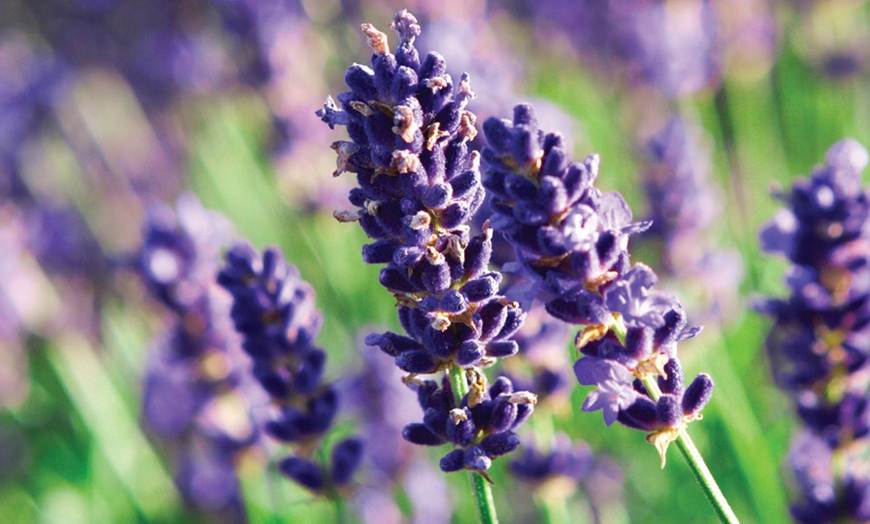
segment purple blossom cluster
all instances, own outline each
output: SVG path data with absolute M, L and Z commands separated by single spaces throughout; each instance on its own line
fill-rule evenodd
M 588 411 L 603 410 L 607 425 L 617 420 L 630 427 L 658 434 L 664 439 L 673 438 L 685 423 L 700 417 L 700 411 L 709 399 L 714 385 L 708 375 L 701 374 L 685 389 L 676 344 L 699 333 L 700 329 L 688 325 L 684 309 L 675 296 L 653 289 L 658 277 L 647 265 L 629 263 L 628 236 L 648 229 L 649 223 L 633 223 L 631 210 L 619 193 L 603 193 L 594 186 L 600 161 L 596 154 L 571 164 L 560 134 L 540 131 L 531 105 L 516 106 L 513 121 L 488 118 L 483 127 L 489 144 L 481 153 L 486 166 L 483 183 L 493 196 L 491 225 L 515 246 L 518 261 L 509 269 L 528 280 L 527 299 L 541 299 L 550 314 L 568 323 L 587 326 L 576 336 L 575 345 L 584 356 L 573 366 L 580 384 L 598 386 L 587 398 L 582 409 Z M 639 379 L 656 375 L 663 394 L 655 401 Z
M 345 125 L 351 140 L 332 144 L 338 155 L 336 175 L 346 172 L 356 173 L 359 186 L 351 191 L 350 200 L 357 210 L 335 212 L 339 221 L 357 221 L 374 242 L 363 247 L 364 261 L 384 265 L 378 280 L 396 297 L 399 318 L 407 335 L 390 332 L 370 335 L 365 341 L 395 358 L 397 366 L 414 376 L 464 367 L 475 379 L 471 393 L 457 400 L 449 383 L 424 382 L 417 391 L 421 405 L 430 415 L 423 423 L 406 426 L 405 438 L 417 444 L 438 445 L 449 441 L 457 447 L 440 462 L 444 472 L 466 468 L 484 473 L 493 458 L 512 450 L 519 442 L 512 430 L 526 419 L 535 397 L 514 391 L 508 379 L 500 379 L 488 388 L 485 377 L 474 369 L 516 353 L 519 347 L 511 338 L 526 316 L 517 305 L 498 294 L 502 274 L 488 270 L 492 247 L 491 231 L 485 226 L 482 234 L 471 237 L 469 224 L 485 198 L 479 171 L 479 154 L 468 147 L 475 134 L 475 115 L 464 108 L 473 96 L 467 74 L 455 85 L 444 60 L 436 51 L 421 59 L 414 43 L 422 28 L 408 11 L 399 11 L 392 22 L 400 40 L 396 54 L 390 53 L 386 35 L 367 23 L 361 26 L 373 52 L 371 68 L 355 63 L 344 76 L 350 90 L 338 95 L 338 104 L 330 97 L 319 114 L 330 127 Z
M 169 447 L 179 488 L 192 503 L 205 510 L 226 512 L 228 518 L 241 518 L 244 512 L 241 494 L 235 472 L 235 463 L 244 452 L 257 442 L 259 434 L 249 408 L 258 400 L 250 388 L 245 358 L 239 349 L 239 342 L 229 321 L 229 297 L 215 284 L 220 249 L 228 239 L 230 224 L 223 216 L 205 209 L 192 194 L 184 194 L 178 199 L 177 211 L 159 203 L 151 206 L 144 226 L 143 241 L 136 262 L 137 269 L 150 294 L 172 312 L 170 328 L 152 344 L 144 381 L 143 416 L 145 425 Z
M 322 325 L 322 316 L 315 306 L 313 288 L 301 278 L 297 269 L 286 262 L 280 251 L 269 247 L 261 254 L 247 244 L 238 243 L 226 253 L 226 264 L 217 275 L 218 283 L 230 292 L 233 298 L 231 314 L 236 329 L 243 337 L 242 347 L 253 361 L 253 374 L 278 409 L 273 418 L 265 423 L 265 431 L 273 438 L 296 446 L 297 454 L 281 460 L 278 467 L 286 476 L 313 492 L 331 496 L 350 485 L 362 458 L 363 441 L 355 437 L 345 438 L 333 446 L 329 465 L 319 463 L 310 457 L 332 424 L 338 409 L 338 395 L 335 386 L 322 382 L 327 353 L 313 345 Z
M 766 340 L 774 377 L 778 385 L 792 396 L 805 430 L 793 442 L 791 462 L 800 492 L 800 500 L 792 505 L 792 514 L 799 522 L 833 522 L 846 518 L 864 521 L 870 519 L 870 474 L 861 465 L 870 443 L 870 413 L 867 393 L 870 382 L 870 265 L 868 257 L 870 242 L 870 197 L 861 182 L 861 173 L 868 162 L 868 153 L 858 142 L 847 138 L 835 144 L 828 150 L 824 164 L 815 168 L 808 179 L 797 179 L 790 191 L 777 196 L 786 204 L 760 232 L 763 251 L 783 256 L 792 263 L 785 278 L 790 294 L 785 299 L 771 298 L 758 302 L 757 309 L 773 318 L 774 322 Z
M 423 422 L 407 424 L 402 432 L 405 439 L 419 445 L 437 446 L 450 443 L 453 449 L 441 458 L 440 466 L 443 471 L 450 472 L 466 469 L 484 474 L 491 467 L 493 459 L 513 451 L 520 445 L 520 439 L 514 430 L 523 424 L 533 412 L 536 400 L 534 395 L 525 391 L 514 391 L 513 385 L 507 377 L 500 377 L 487 388 L 486 378 L 478 370 L 469 372 L 472 384 L 471 390 L 457 403 L 449 380 L 445 376 L 440 385 L 436 382 L 429 380 L 416 383 L 419 403 L 424 410 Z

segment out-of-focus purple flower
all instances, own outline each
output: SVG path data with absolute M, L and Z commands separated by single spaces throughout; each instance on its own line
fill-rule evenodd
M 203 207 L 193 195 L 185 194 L 178 198 L 176 210 L 160 205 L 152 206 L 144 227 L 144 238 L 135 265 L 150 294 L 174 314 L 168 331 L 154 342 L 149 356 L 144 385 L 142 415 L 147 428 L 162 439 L 172 452 L 177 485 L 192 503 L 207 511 L 219 510 L 236 516 L 244 514 L 235 468 L 236 459 L 260 437 L 250 408 L 263 401 L 247 380 L 249 364 L 240 350 L 240 341 L 232 329 L 229 317 L 230 298 L 215 282 L 220 250 L 228 239 L 230 224 L 224 217 Z
M 552 409 L 559 410 L 566 404 L 571 390 L 570 364 L 568 346 L 570 325 L 550 316 L 539 302 L 535 302 L 528 311 L 526 320 L 514 338 L 519 346 L 520 359 L 504 361 L 505 374 L 514 384 L 517 389 L 532 391 L 537 395 L 539 404 L 548 406 Z
M 338 394 L 334 385 L 322 383 L 327 354 L 313 344 L 323 322 L 320 312 L 314 308 L 313 288 L 300 277 L 297 269 L 287 263 L 279 250 L 270 247 L 261 254 L 245 243 L 237 243 L 226 253 L 226 263 L 216 279 L 233 297 L 232 316 L 236 329 L 243 337 L 242 347 L 253 361 L 253 375 L 272 400 L 277 409 L 265 426 L 265 430 L 272 438 L 298 446 L 299 454 L 283 459 L 278 467 L 286 476 L 317 494 L 333 494 L 335 490 L 348 487 L 361 461 L 363 446 L 362 441 L 355 437 L 346 438 L 333 446 L 328 465 L 315 462 L 302 451 L 311 451 L 330 428 L 338 409 Z
M 645 0 L 627 1 L 587 1 L 578 3 L 560 0 L 530 2 L 530 9 L 539 32 L 559 30 L 584 57 L 607 71 L 618 65 L 631 85 L 653 85 L 667 95 L 675 97 L 696 92 L 719 79 L 719 58 L 716 46 L 717 14 L 710 2 L 703 0 L 672 3 L 662 3 Z
M 591 468 L 593 459 L 592 450 L 584 443 L 573 443 L 565 434 L 559 434 L 554 440 L 549 451 L 542 451 L 533 446 L 526 446 L 523 452 L 509 463 L 509 469 L 513 475 L 524 481 L 534 485 L 539 486 L 555 478 L 562 477 L 568 479 L 574 483 L 582 481 Z
M 646 148 L 647 163 L 643 171 L 643 185 L 652 221 L 650 236 L 661 241 L 662 274 L 691 293 L 693 289 L 710 289 L 706 293 L 700 292 L 693 304 L 690 297 L 687 307 L 694 315 L 721 320 L 729 315 L 731 309 L 736 309 L 737 298 L 736 293 L 742 273 L 742 263 L 737 253 L 718 249 L 711 243 L 709 230 L 722 208 L 720 202 L 723 197 L 711 177 L 711 163 L 709 147 L 704 143 L 700 128 L 680 118 L 673 118 L 648 141 Z
M 649 228 L 649 223 L 633 223 L 631 210 L 619 193 L 602 193 L 593 185 L 601 159 L 592 154 L 583 163 L 570 163 L 561 135 L 540 131 L 531 105 L 516 106 L 513 121 L 490 119 L 483 124 L 489 144 L 483 151 L 485 186 L 493 193 L 493 227 L 515 246 L 521 275 L 535 284 L 529 288 L 553 316 L 569 323 L 585 325 L 574 344 L 585 355 L 574 367 L 580 383 L 597 386 L 584 403 L 584 410 L 603 409 L 607 425 L 616 420 L 635 429 L 671 435 L 688 422 L 699 418 L 699 411 L 709 399 L 713 384 L 708 375 L 698 375 L 684 393 L 682 369 L 676 356 L 678 342 L 695 336 L 701 330 L 688 326 L 684 308 L 674 296 L 653 289 L 658 277 L 644 264 L 629 264 L 628 237 Z M 656 402 L 636 378 L 656 376 L 663 393 Z
M 791 294 L 785 299 L 770 298 L 757 303 L 757 309 L 773 318 L 774 322 L 766 341 L 773 373 L 778 384 L 795 398 L 798 415 L 806 428 L 794 441 L 791 463 L 800 488 L 800 499 L 792 507 L 793 516 L 800 522 L 833 522 L 846 517 L 864 522 L 870 514 L 870 488 L 868 472 L 849 468 L 853 454 L 865 454 L 870 444 L 870 400 L 867 395 L 870 372 L 868 345 L 870 341 L 870 267 L 867 248 L 870 244 L 870 202 L 867 191 L 861 188 L 861 172 L 868 163 L 868 152 L 854 140 L 846 139 L 833 145 L 828 151 L 824 165 L 814 168 L 809 179 L 798 179 L 789 192 L 778 195 L 786 205 L 761 231 L 760 238 L 763 249 L 769 253 L 785 256 L 792 264 L 785 279 Z
M 811 433 L 806 431 L 796 435 L 789 453 L 789 461 L 797 482 L 801 500 L 791 507 L 792 517 L 799 523 L 832 523 L 847 519 L 862 523 L 870 518 L 870 479 L 862 458 L 847 451 L 852 458 L 840 461 L 843 471 L 834 472 L 834 456 L 828 444 Z
M 870 56 L 867 52 L 870 35 L 866 23 L 866 14 L 861 5 L 847 2 L 839 2 L 829 3 L 808 1 L 799 3 L 795 23 L 790 24 L 789 41 L 800 57 L 811 67 L 830 81 L 839 82 L 857 78 L 865 74 Z M 837 27 L 835 34 L 824 28 Z

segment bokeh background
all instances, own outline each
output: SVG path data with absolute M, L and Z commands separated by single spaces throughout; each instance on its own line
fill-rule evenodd
M 248 0 L 1 0 L 0 5 L 0 522 L 327 522 L 336 519 L 334 508 L 281 477 L 273 467 L 282 447 L 267 439 L 225 456 L 216 468 L 232 477 L 184 472 L 188 453 L 197 467 L 209 467 L 212 448 L 174 441 L 148 420 L 148 376 L 171 376 L 173 370 L 154 368 L 178 320 L 144 283 L 138 262 L 149 220 L 188 212 L 195 232 L 199 204 L 228 218 L 220 239 L 245 238 L 258 247 L 277 245 L 315 289 L 325 325 L 318 342 L 329 354 L 327 376 L 352 393 L 381 355 L 359 342 L 371 325 L 398 328 L 393 299 L 377 282 L 378 269 L 361 263 L 362 231 L 332 218 L 332 210 L 346 208 L 351 178 L 333 177 L 335 154 L 328 145 L 344 137 L 315 116 L 327 96 L 344 91 L 343 72 L 352 62 L 367 63 L 371 55 L 358 24 L 369 21 L 397 41 L 388 27 L 395 11 L 408 7 L 424 28 L 417 47 L 443 53 L 454 76 L 467 70 L 477 97 L 469 106 L 481 122 L 489 116 L 510 117 L 515 102 L 534 102 L 544 128 L 565 133 L 578 160 L 595 151 L 603 158 L 598 187 L 622 192 L 638 219 L 656 218 L 653 230 L 632 239 L 634 256 L 662 274 L 660 287 L 678 293 L 703 333 L 680 347 L 687 376 L 708 371 L 717 383 L 713 399 L 690 432 L 743 522 L 785 522 L 794 485 L 784 461 L 797 421 L 792 402 L 774 384 L 763 342 L 770 323 L 750 307 L 757 296 L 784 296 L 785 261 L 760 253 L 757 232 L 781 205 L 770 195 L 821 162 L 829 145 L 846 136 L 870 146 L 870 7 L 858 0 L 601 1 L 589 0 L 424 1 Z M 665 469 L 641 433 L 619 426 L 606 428 L 600 415 L 579 412 L 588 389 L 570 388 L 523 436 L 542 441 L 560 431 L 602 461 L 601 476 L 532 490 L 496 464 L 494 490 L 502 521 L 643 522 L 711 522 L 714 516 L 675 449 Z M 364 474 L 357 491 L 381 496 L 381 515 L 353 506 L 360 521 L 468 522 L 474 520 L 467 475 L 437 472 L 437 454 L 408 449 L 401 477 L 390 483 Z M 396 387 L 383 395 L 397 406 L 397 428 L 418 418 L 412 392 Z M 337 436 L 370 422 L 348 403 Z M 570 334 L 554 344 L 570 367 Z M 170 411 L 183 399 L 169 394 Z

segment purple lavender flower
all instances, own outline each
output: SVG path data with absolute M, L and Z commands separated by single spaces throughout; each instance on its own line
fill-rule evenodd
M 205 209 L 192 194 L 184 194 L 178 199 L 177 211 L 162 205 L 151 206 L 144 228 L 144 239 L 135 265 L 152 295 L 174 314 L 166 334 L 155 341 L 149 355 L 144 385 L 142 413 L 146 427 L 163 440 L 172 453 L 177 485 L 189 500 L 204 510 L 226 512 L 232 518 L 241 518 L 244 510 L 234 466 L 238 456 L 258 440 L 259 434 L 251 413 L 251 406 L 260 400 L 246 378 L 249 373 L 246 360 L 239 349 L 239 342 L 229 322 L 229 297 L 214 283 L 219 250 L 229 236 L 229 223 L 223 216 Z
M 560 135 L 539 131 L 532 107 L 522 104 L 515 108 L 513 122 L 489 118 L 483 125 L 489 144 L 482 152 L 486 167 L 483 184 L 493 193 L 493 227 L 515 246 L 518 262 L 514 268 L 533 284 L 530 295 L 544 301 L 548 312 L 566 322 L 585 325 L 574 343 L 585 356 L 575 364 L 575 372 L 581 384 L 598 386 L 584 404 L 584 411 L 603 409 L 607 425 L 617 420 L 628 426 L 668 437 L 689 421 L 700 418 L 700 410 L 709 398 L 713 383 L 707 375 L 699 375 L 687 389 L 683 390 L 683 374 L 676 355 L 677 343 L 698 334 L 699 329 L 688 326 L 685 312 L 676 297 L 653 289 L 658 277 L 644 264 L 629 265 L 628 237 L 649 227 L 649 223 L 633 223 L 631 210 L 618 193 L 601 193 L 593 184 L 598 173 L 599 159 L 594 154 L 581 163 L 570 163 Z M 655 402 L 637 379 L 656 374 L 663 393 Z
M 452 444 L 453 449 L 441 459 L 440 466 L 443 471 L 450 472 L 466 469 L 483 474 L 490 468 L 493 459 L 511 452 L 519 446 L 521 440 L 514 430 L 521 426 L 533 412 L 536 400 L 534 395 L 526 391 L 514 391 L 512 382 L 505 377 L 499 377 L 487 390 L 485 377 L 474 370 L 471 391 L 456 404 L 449 380 L 445 377 L 440 386 L 435 381 L 425 381 L 417 384 L 419 401 L 424 410 L 423 423 L 411 423 L 404 428 L 403 434 L 405 439 L 418 445 L 439 446 L 445 443 Z
M 454 444 L 454 450 L 440 461 L 444 472 L 466 469 L 484 474 L 494 458 L 514 450 L 520 442 L 513 430 L 531 413 L 535 397 L 527 392 L 516 392 L 505 377 L 490 385 L 476 367 L 516 353 L 519 346 L 511 339 L 525 317 L 517 305 L 498 294 L 502 274 L 487 270 L 492 250 L 491 230 L 486 226 L 482 234 L 471 238 L 468 225 L 485 198 L 479 172 L 479 154 L 470 150 L 468 144 L 475 136 L 475 116 L 464 108 L 474 95 L 464 74 L 456 86 L 441 55 L 431 51 L 422 61 L 414 43 L 421 30 L 417 20 L 404 9 L 395 15 L 392 26 L 401 38 L 396 54 L 390 53 L 386 35 L 367 23 L 361 26 L 373 51 L 371 68 L 355 63 L 344 76 L 350 91 L 337 95 L 340 106 L 330 97 L 318 114 L 330 127 L 345 125 L 352 141 L 334 142 L 338 158 L 336 174 L 356 172 L 359 186 L 351 192 L 350 201 L 358 210 L 335 212 L 340 221 L 357 220 L 374 242 L 362 248 L 365 262 L 385 264 L 378 280 L 396 297 L 400 320 L 407 336 L 394 333 L 372 334 L 365 341 L 395 358 L 398 367 L 413 375 L 465 368 L 473 379 L 471 392 L 458 401 L 446 379 L 440 388 L 432 380 L 421 383 L 418 398 L 425 411 L 424 422 L 405 426 L 404 439 L 420 445 Z
M 861 172 L 868 163 L 868 152 L 854 140 L 847 139 L 834 144 L 827 152 L 825 164 L 814 168 L 809 179 L 797 180 L 790 192 L 778 195 L 786 205 L 761 231 L 760 238 L 764 251 L 785 256 L 792 264 L 785 279 L 791 294 L 785 299 L 768 299 L 757 303 L 757 309 L 771 316 L 774 322 L 766 341 L 774 376 L 778 384 L 795 398 L 798 414 L 806 429 L 806 435 L 795 440 L 792 464 L 801 488 L 801 500 L 791 507 L 795 518 L 803 522 L 831 522 L 844 517 L 866 521 L 868 513 L 868 477 L 866 471 L 858 472 L 849 469 L 847 457 L 867 452 L 870 432 L 867 388 L 870 372 L 868 345 L 870 341 L 870 265 L 868 261 L 870 201 L 867 191 L 861 188 Z M 801 460 L 801 450 L 815 448 L 811 459 Z
M 362 437 L 366 443 L 366 478 L 354 497 L 354 507 L 367 523 L 398 523 L 402 521 L 400 509 L 391 494 L 398 486 L 406 492 L 412 505 L 415 522 L 441 522 L 449 518 L 452 508 L 446 502 L 449 498 L 445 477 L 419 454 L 420 449 L 404 439 L 402 435 L 404 426 L 421 416 L 421 409 L 415 398 L 407 393 L 407 388 L 402 380 L 404 373 L 393 364 L 392 359 L 377 348 L 367 346 L 359 339 L 358 347 L 363 358 L 363 368 L 342 388 L 342 398 L 347 398 L 361 429 Z
M 397 297 L 400 319 L 409 336 L 388 333 L 368 340 L 395 358 L 398 366 L 411 373 L 432 373 L 455 364 L 466 368 L 488 360 L 515 354 L 518 346 L 510 338 L 522 322 L 523 315 L 517 307 L 497 294 L 502 275 L 486 271 L 492 246 L 489 232 L 470 238 L 467 224 L 483 201 L 483 189 L 480 184 L 477 153 L 469 151 L 467 142 L 475 136 L 474 115 L 463 108 L 473 96 L 465 76 L 455 88 L 443 59 L 434 51 L 421 61 L 413 42 L 421 30 L 414 17 L 404 11 L 397 14 L 393 24 L 401 39 L 396 56 L 388 52 L 385 35 L 367 24 L 362 25 L 374 52 L 371 69 L 357 64 L 348 69 L 345 79 L 351 90 L 338 96 L 341 108 L 330 98 L 319 114 L 330 126 L 345 125 L 353 141 L 332 144 L 338 155 L 338 174 L 345 171 L 357 173 L 358 186 L 349 197 L 359 210 L 335 213 L 340 220 L 357 220 L 375 242 L 362 249 L 366 263 L 386 263 L 379 281 Z
M 661 274 L 691 294 L 687 307 L 697 317 L 721 320 L 735 310 L 738 299 L 736 293 L 742 273 L 742 261 L 737 253 L 716 248 L 711 242 L 710 228 L 721 211 L 721 193 L 711 178 L 711 163 L 709 150 L 698 127 L 675 117 L 650 139 L 646 146 L 647 164 L 643 173 L 643 185 L 653 225 L 646 240 L 657 240 L 662 261 Z
M 652 85 L 672 98 L 696 92 L 716 80 L 719 75 L 719 61 L 716 37 L 717 19 L 713 4 L 702 0 L 675 4 L 655 2 L 649 0 L 568 2 L 563 0 L 530 1 L 531 15 L 540 31 L 550 31 L 554 29 L 565 34 L 581 55 L 595 64 L 605 73 L 613 70 L 616 64 L 631 85 Z
M 593 458 L 592 452 L 584 442 L 574 443 L 564 434 L 558 434 L 548 452 L 544 452 L 533 446 L 526 446 L 522 454 L 510 462 L 509 467 L 512 474 L 524 481 L 536 486 L 540 486 L 557 478 L 565 478 L 576 484 L 584 479 L 591 469 Z
M 277 466 L 286 476 L 313 492 L 335 496 L 335 491 L 349 486 L 362 458 L 363 443 L 359 438 L 349 437 L 337 443 L 332 449 L 329 464 L 319 464 L 301 452 L 305 448 L 313 448 L 331 426 L 338 409 L 338 396 L 335 386 L 321 382 L 327 354 L 313 345 L 322 323 L 321 314 L 315 309 L 313 291 L 310 285 L 302 280 L 296 268 L 288 264 L 278 249 L 268 248 L 261 255 L 248 244 L 238 243 L 226 254 L 226 264 L 218 275 L 218 283 L 233 295 L 232 316 L 236 329 L 243 337 L 243 348 L 253 360 L 253 374 L 279 410 L 264 426 L 270 436 L 284 442 L 296 444 L 301 454 L 284 458 Z

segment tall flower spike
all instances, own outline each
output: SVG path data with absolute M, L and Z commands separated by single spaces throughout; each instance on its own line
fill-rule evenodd
M 536 396 L 527 392 L 514 392 L 511 382 L 503 377 L 490 386 L 480 368 L 517 353 L 518 345 L 512 338 L 526 317 L 517 304 L 498 294 L 502 273 L 488 270 L 492 249 L 492 230 L 485 224 L 481 234 L 471 237 L 469 224 L 485 198 L 479 171 L 480 155 L 468 147 L 476 134 L 474 114 L 464 108 L 474 96 L 466 73 L 456 84 L 448 72 L 444 58 L 434 51 L 421 60 L 414 43 L 421 30 L 417 20 L 405 10 L 396 13 L 392 25 L 401 40 L 395 54 L 390 53 L 386 35 L 367 23 L 360 26 L 372 49 L 371 68 L 357 64 L 348 69 L 344 79 L 350 90 L 337 96 L 339 104 L 329 98 L 318 114 L 329 126 L 346 125 L 351 141 L 332 144 L 338 155 L 336 174 L 355 172 L 359 186 L 350 192 L 350 200 L 357 210 L 335 212 L 340 221 L 357 220 L 373 242 L 362 248 L 365 262 L 385 265 L 378 280 L 396 297 L 399 318 L 406 334 L 387 332 L 369 335 L 365 341 L 395 358 L 396 365 L 409 374 L 407 383 L 418 388 L 418 398 L 426 413 L 423 422 L 405 426 L 404 439 L 422 445 L 452 444 L 454 448 L 439 464 L 445 473 L 465 469 L 481 474 L 472 479 L 480 494 L 489 491 L 483 480 L 494 458 L 515 450 L 520 440 L 514 431 L 532 412 Z M 441 385 L 434 381 L 421 381 L 416 375 L 447 371 Z
M 834 144 L 828 151 L 825 164 L 814 169 L 809 178 L 796 181 L 791 191 L 778 196 L 786 204 L 762 230 L 760 236 L 762 247 L 767 252 L 785 256 L 792 264 L 785 279 L 791 294 L 785 299 L 768 299 L 757 304 L 757 309 L 771 316 L 774 322 L 766 341 L 774 376 L 781 387 L 793 396 L 799 416 L 806 428 L 793 441 L 791 462 L 803 499 L 792 506 L 792 514 L 799 522 L 832 522 L 844 516 L 865 522 L 870 516 L 870 473 L 850 466 L 870 450 L 870 432 L 867 385 L 870 381 L 870 307 L 870 257 L 870 199 L 866 190 L 861 187 L 861 173 L 868 162 L 868 152 L 854 140 L 847 139 Z
M 233 295 L 232 317 L 236 327 L 243 337 L 243 348 L 253 360 L 253 374 L 277 408 L 275 417 L 266 423 L 265 430 L 272 438 L 296 445 L 299 454 L 283 459 L 278 466 L 285 475 L 312 492 L 333 495 L 337 489 L 348 487 L 362 457 L 362 441 L 354 437 L 344 439 L 333 447 L 329 464 L 319 464 L 309 457 L 331 425 L 338 410 L 338 396 L 334 386 L 321 382 L 327 354 L 313 345 L 322 323 L 320 312 L 315 309 L 313 291 L 310 285 L 302 280 L 296 268 L 288 264 L 278 249 L 268 248 L 261 255 L 248 244 L 238 243 L 226 254 L 226 265 L 218 275 L 218 282 Z
M 696 335 L 700 329 L 688 327 L 685 312 L 676 297 L 653 289 L 658 277 L 645 264 L 630 265 L 628 246 L 629 235 L 646 230 L 650 224 L 632 222 L 632 211 L 619 193 L 602 193 L 594 185 L 601 159 L 592 154 L 581 163 L 571 163 L 560 135 L 539 130 L 531 105 L 516 106 L 513 121 L 488 118 L 483 127 L 489 144 L 483 151 L 485 185 L 493 194 L 491 224 L 515 247 L 518 261 L 511 270 L 532 282 L 530 299 L 544 300 L 548 312 L 565 322 L 586 326 L 577 336 L 575 347 L 585 355 L 573 366 L 580 384 L 597 386 L 582 405 L 585 411 L 603 410 L 606 424 L 616 422 L 651 433 L 648 438 L 659 449 L 664 464 L 664 449 L 687 422 L 697 419 L 713 388 L 708 375 L 699 375 L 684 392 L 682 371 L 677 358 L 677 342 Z M 658 399 L 640 383 L 642 379 L 657 377 L 663 393 Z
M 487 271 L 491 249 L 491 233 L 486 227 L 481 235 L 471 237 L 468 224 L 483 201 L 484 191 L 480 181 L 478 154 L 469 150 L 468 142 L 475 136 L 475 116 L 464 108 L 473 95 L 466 74 L 455 84 L 442 57 L 433 52 L 421 60 L 413 42 L 421 30 L 415 18 L 405 10 L 396 14 L 392 25 L 401 39 L 395 54 L 389 52 L 386 35 L 367 23 L 361 26 L 373 51 L 371 68 L 355 63 L 344 76 L 350 90 L 337 96 L 340 106 L 330 98 L 318 113 L 329 126 L 345 125 L 352 142 L 337 142 L 338 172 L 355 172 L 360 186 L 351 191 L 350 200 L 358 210 L 335 212 L 340 221 L 357 220 L 374 242 L 363 247 L 364 261 L 387 265 L 380 272 L 380 282 L 396 297 L 399 316 L 408 336 L 389 333 L 374 335 L 367 340 L 395 358 L 398 366 L 409 373 L 432 373 L 456 365 L 467 367 L 488 364 L 497 358 L 516 354 L 518 345 L 509 338 L 521 324 L 524 315 L 518 307 L 498 294 L 501 274 Z
M 178 199 L 176 210 L 159 204 L 150 207 L 136 264 L 140 276 L 153 296 L 173 312 L 172 323 L 166 333 L 152 343 L 145 376 L 142 409 L 145 426 L 172 449 L 176 483 L 187 498 L 200 508 L 225 513 L 227 518 L 238 519 L 244 515 L 243 501 L 234 466 L 243 452 L 259 440 L 260 435 L 249 409 L 261 399 L 248 377 L 247 360 L 239 348 L 239 341 L 229 319 L 230 298 L 215 282 L 220 250 L 228 238 L 230 223 L 225 217 L 204 208 L 192 194 L 184 194 Z

